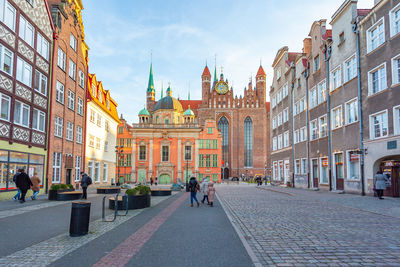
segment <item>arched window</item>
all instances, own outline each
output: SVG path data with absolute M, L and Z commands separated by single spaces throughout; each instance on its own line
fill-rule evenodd
M 247 117 L 244 122 L 244 166 L 247 167 L 253 167 L 253 123 L 250 117 Z
M 225 167 L 229 160 L 229 123 L 226 117 L 221 117 L 218 123 L 218 129 L 221 131 L 222 135 L 222 160 L 224 161 Z
M 169 124 L 169 118 L 165 118 L 164 121 L 165 124 Z

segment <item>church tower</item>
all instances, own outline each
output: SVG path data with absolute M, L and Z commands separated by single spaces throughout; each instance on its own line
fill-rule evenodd
M 150 71 L 148 84 L 147 93 L 146 91 L 147 100 L 146 105 L 147 103 L 147 111 L 148 109 L 151 113 L 152 112 L 155 104 L 155 92 L 153 76 L 152 64 L 151 62 Z
M 202 104 L 207 105 L 208 105 L 210 95 L 210 91 L 211 75 L 208 66 L 206 65 L 203 72 L 202 77 L 201 75 L 202 81 Z
M 256 93 L 258 98 L 260 102 L 260 106 L 264 106 L 266 101 L 266 82 L 265 84 L 266 75 L 261 65 L 260 66 L 256 75 Z

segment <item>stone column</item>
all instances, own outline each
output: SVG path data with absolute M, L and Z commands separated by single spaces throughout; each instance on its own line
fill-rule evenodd
M 197 138 L 195 141 L 195 176 L 198 177 L 198 173 L 199 159 L 199 141 Z
M 149 149 L 149 164 L 148 175 L 147 179 L 149 180 L 152 175 L 153 169 L 153 139 L 150 140 Z
M 135 181 L 136 183 L 136 141 L 134 138 L 132 141 L 132 153 L 131 157 L 132 163 L 132 171 L 131 176 L 134 182 Z
M 183 182 L 182 172 L 182 168 L 181 164 L 182 160 L 181 146 L 181 140 L 180 138 L 178 139 L 177 150 L 178 155 L 177 159 L 178 157 L 177 168 L 177 178 L 182 180 Z

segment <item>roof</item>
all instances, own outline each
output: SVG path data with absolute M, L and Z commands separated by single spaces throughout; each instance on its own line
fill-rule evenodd
M 285 47 L 280 48 L 276 54 L 275 58 L 273 62 L 272 67 L 274 68 L 284 54 L 289 49 L 288 46 L 283 46 Z
M 190 106 L 184 113 L 183 115 L 186 116 L 194 116 L 195 114 L 194 113 L 190 108 Z
M 197 110 L 199 106 L 202 102 L 202 100 L 180 100 L 180 104 L 181 103 L 184 110 L 188 109 L 190 105 L 190 109 Z
M 211 77 L 211 76 L 208 66 L 206 65 L 203 71 L 202 77 L 205 76 Z
M 265 76 L 266 76 L 265 71 L 263 69 L 261 65 L 260 66 L 256 75 L 257 76 L 262 76 L 260 75 Z
M 149 111 L 145 108 L 143 108 L 139 113 L 138 115 L 141 116 L 141 115 L 150 116 L 150 115 Z
M 171 109 L 178 112 L 183 112 L 183 109 L 181 103 L 176 99 L 170 96 L 166 96 L 158 101 L 155 106 L 154 108 L 154 112 L 155 111 L 162 109 L 167 109 L 171 110 Z
M 147 92 L 151 92 L 155 90 L 154 87 L 153 73 L 152 66 L 152 62 L 150 68 L 149 80 L 148 85 Z

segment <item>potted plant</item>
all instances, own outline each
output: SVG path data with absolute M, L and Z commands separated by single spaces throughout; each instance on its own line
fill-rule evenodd
M 72 185 L 62 184 L 53 184 L 50 188 L 48 192 L 48 199 L 51 200 L 57 200 L 57 194 L 61 192 L 72 191 L 74 191 L 74 189 Z
M 150 193 L 151 193 L 150 187 L 142 185 L 141 185 L 134 188 L 126 190 L 125 196 L 123 196 L 123 203 L 128 203 L 128 209 L 140 209 L 150 207 L 151 199 Z
M 286 182 L 286 187 L 291 187 L 291 182 L 289 181 Z

